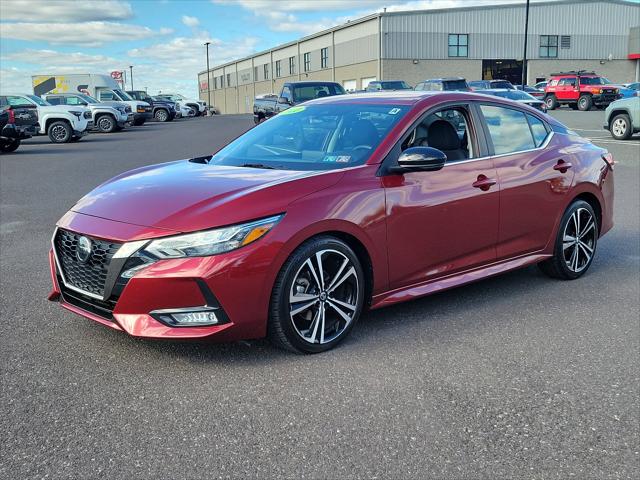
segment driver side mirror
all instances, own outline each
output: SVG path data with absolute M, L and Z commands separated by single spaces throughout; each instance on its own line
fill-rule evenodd
M 434 171 L 441 170 L 444 166 L 447 158 L 443 151 L 430 147 L 411 147 L 402 152 L 398 159 L 398 165 L 389 168 L 389 173 L 400 174 L 411 172 Z
M 290 100 L 285 97 L 279 97 L 277 101 L 280 104 L 292 105 L 291 104 Z

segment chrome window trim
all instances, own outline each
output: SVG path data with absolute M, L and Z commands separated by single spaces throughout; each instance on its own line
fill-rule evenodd
M 105 282 L 104 294 L 101 296 L 74 286 L 68 283 L 66 279 L 58 257 L 55 245 L 55 238 L 60 228 L 57 225 L 51 238 L 51 244 L 55 262 L 56 268 L 65 287 L 69 289 L 98 300 L 105 301 L 110 297 L 113 286 L 112 284 L 107 290 L 109 278 L 113 276 L 112 273 L 111 262 L 107 274 L 107 279 Z M 147 240 L 140 240 L 142 241 L 126 242 L 122 244 L 113 256 L 112 259 L 127 259 L 149 241 Z M 74 232 L 75 234 L 83 235 L 82 233 Z

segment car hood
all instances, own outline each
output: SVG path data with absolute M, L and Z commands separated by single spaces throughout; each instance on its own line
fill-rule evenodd
M 88 108 L 80 105 L 66 106 L 57 106 L 50 105 L 52 106 L 38 106 L 37 108 L 42 111 L 43 114 L 48 113 L 52 114 L 59 113 L 63 113 L 68 114 L 72 111 L 78 111 L 82 112 L 90 110 Z
M 80 200 L 71 210 L 75 212 L 120 222 L 181 232 L 196 231 L 245 221 L 285 212 L 288 205 L 299 198 L 328 187 L 337 182 L 342 175 L 342 171 L 316 172 L 288 171 L 210 165 L 196 161 L 183 160 L 140 168 L 120 175 L 99 186 Z

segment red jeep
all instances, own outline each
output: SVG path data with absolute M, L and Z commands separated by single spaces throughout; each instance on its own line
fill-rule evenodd
M 571 71 L 562 73 L 552 74 L 550 80 L 545 88 L 545 95 L 544 100 L 549 111 L 565 104 L 574 109 L 578 109 L 582 111 L 589 111 L 594 105 L 597 107 L 605 107 L 620 97 L 617 87 L 611 85 L 607 79 L 598 75 L 593 72 L 577 71 Z

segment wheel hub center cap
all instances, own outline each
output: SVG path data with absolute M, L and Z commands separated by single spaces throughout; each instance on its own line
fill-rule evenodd
M 326 301 L 328 296 L 326 292 L 324 292 L 324 291 L 320 293 L 319 298 L 321 302 L 325 302 Z

